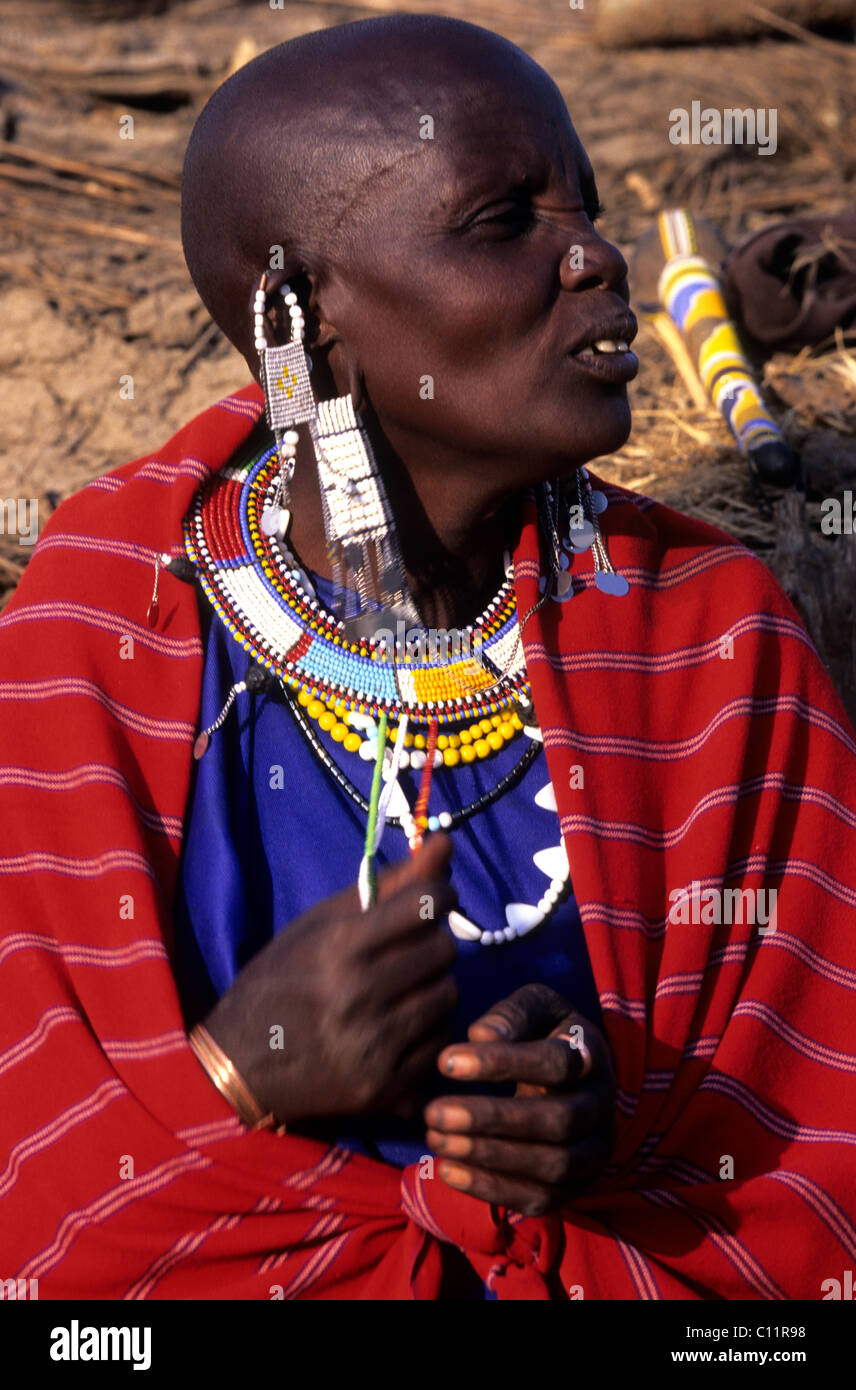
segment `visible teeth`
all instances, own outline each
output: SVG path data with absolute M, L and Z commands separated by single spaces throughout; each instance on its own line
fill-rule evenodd
M 600 339 L 596 341 L 591 345 L 587 345 L 577 351 L 577 356 L 591 356 L 601 354 L 605 355 L 625 353 L 629 351 L 628 343 L 623 340 Z

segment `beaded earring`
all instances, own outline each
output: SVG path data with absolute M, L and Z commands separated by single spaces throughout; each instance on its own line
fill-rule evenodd
M 386 618 L 418 624 L 420 617 L 409 591 L 388 499 L 370 441 L 350 394 L 317 403 L 309 377 L 311 361 L 303 346 L 305 319 L 296 295 L 287 283 L 280 288 L 291 322 L 291 341 L 283 345 L 269 345 L 266 337 L 267 276 L 265 272 L 254 297 L 254 343 L 260 358 L 267 421 L 275 436 L 280 460 L 280 482 L 275 496 L 267 504 L 260 521 L 262 532 L 284 542 L 290 521 L 289 491 L 295 465 L 298 437 L 295 425 L 308 422 L 317 464 L 328 555 L 332 563 L 337 610 L 349 638 L 357 638 L 376 628 L 380 609 Z
M 351 395 L 320 403 L 309 428 L 316 454 L 328 553 L 333 566 L 340 616 L 350 639 L 376 631 L 379 610 L 383 610 L 384 622 L 401 620 L 408 624 L 420 623 L 419 615 L 406 584 L 404 568 L 384 484 L 373 454 L 370 439 L 353 405 Z
M 275 436 L 280 463 L 280 483 L 277 494 L 261 518 L 261 526 L 266 535 L 285 539 L 290 521 L 290 485 L 295 465 L 298 436 L 294 426 L 312 419 L 316 404 L 309 377 L 311 362 L 303 347 L 305 320 L 296 295 L 286 282 L 280 291 L 291 321 L 291 341 L 281 345 L 269 345 L 266 338 L 267 276 L 265 272 L 255 294 L 254 305 L 254 344 L 260 356 L 260 372 L 265 399 L 267 421 Z

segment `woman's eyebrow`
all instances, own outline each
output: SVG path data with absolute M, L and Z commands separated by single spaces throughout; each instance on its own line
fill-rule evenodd
M 463 183 L 449 187 L 448 196 L 442 199 L 443 211 L 452 216 L 468 212 L 479 202 L 492 197 L 498 199 L 521 193 L 535 193 L 549 181 L 549 171 L 544 165 L 536 168 L 529 164 L 512 166 L 498 164 L 490 170 L 482 172 Z

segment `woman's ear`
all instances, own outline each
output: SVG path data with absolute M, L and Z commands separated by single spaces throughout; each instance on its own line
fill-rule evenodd
M 295 287 L 306 316 L 306 328 L 307 350 L 329 348 L 339 340 L 339 334 L 335 326 L 325 314 L 322 302 L 324 296 L 320 276 L 309 269 L 299 277 L 300 284 Z
M 317 277 L 311 272 L 296 264 L 289 267 L 266 271 L 264 281 L 264 287 L 267 298 L 265 317 L 271 330 L 272 340 L 277 343 L 286 343 L 291 337 L 291 315 L 281 293 L 285 284 L 296 295 L 305 319 L 304 341 L 307 350 L 326 347 L 336 339 L 335 329 L 319 313 L 317 299 Z M 251 297 L 253 301 L 261 283 L 261 278 L 253 285 Z
M 362 369 L 345 345 L 335 324 L 326 317 L 322 303 L 329 286 L 325 285 L 320 271 L 294 263 L 266 273 L 264 289 L 267 295 L 266 317 L 270 327 L 272 341 L 286 343 L 290 336 L 290 316 L 281 291 L 286 283 L 296 295 L 305 317 L 304 346 L 313 359 L 312 382 L 321 399 L 348 390 L 358 411 L 365 402 L 365 384 Z M 253 296 L 260 285 L 257 281 L 253 288 Z

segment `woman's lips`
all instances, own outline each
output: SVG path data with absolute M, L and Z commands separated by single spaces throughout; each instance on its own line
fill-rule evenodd
M 628 382 L 636 376 L 639 366 L 638 358 L 626 345 L 623 340 L 603 340 L 600 351 L 593 346 L 586 346 L 568 355 L 577 367 L 587 374 L 605 381 L 619 383 Z

